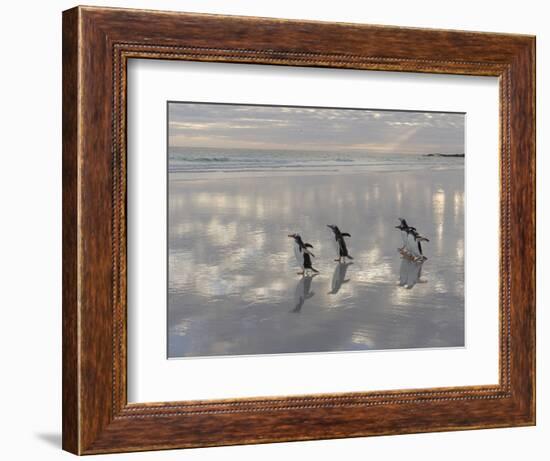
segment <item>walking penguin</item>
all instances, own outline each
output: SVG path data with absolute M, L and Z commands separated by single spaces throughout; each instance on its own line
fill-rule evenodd
M 302 268 L 302 271 L 297 273 L 300 275 L 304 275 L 307 271 L 311 271 L 315 273 L 319 273 L 312 265 L 312 260 L 311 258 L 316 256 L 308 249 L 314 247 L 309 243 L 304 243 L 300 235 L 295 233 L 287 236 L 294 240 L 294 253 L 299 266 Z
M 404 250 L 406 248 L 407 244 L 409 229 L 416 230 L 415 228 L 411 228 L 407 223 L 407 221 L 403 218 L 397 218 L 400 222 L 399 226 L 395 226 L 395 228 L 399 229 L 401 234 L 402 242 L 403 244 L 400 250 Z
M 413 259 L 418 261 L 428 259 L 423 255 L 422 246 L 422 242 L 429 242 L 429 239 L 419 234 L 416 228 L 408 225 L 404 218 L 398 218 L 400 222 L 400 225 L 394 227 L 400 230 L 403 245 L 399 250 L 400 253 Z
M 335 243 L 335 247 L 337 255 L 337 259 L 335 261 L 341 262 L 343 258 L 347 258 L 353 260 L 353 257 L 349 255 L 346 243 L 344 237 L 351 237 L 350 233 L 342 233 L 337 226 L 333 224 L 334 225 L 327 225 L 332 231 L 334 235 Z

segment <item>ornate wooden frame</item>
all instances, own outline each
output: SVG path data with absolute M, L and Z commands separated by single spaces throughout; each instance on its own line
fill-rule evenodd
M 86 7 L 79 7 L 63 12 L 63 449 L 83 454 L 361 436 L 528 425 L 535 424 L 535 37 L 527 36 L 345 24 Z M 133 58 L 205 61 L 496 76 L 500 82 L 501 235 L 500 280 L 500 383 L 495 386 L 461 387 L 320 395 L 144 404 L 128 404 L 126 397 L 126 148 L 126 63 Z

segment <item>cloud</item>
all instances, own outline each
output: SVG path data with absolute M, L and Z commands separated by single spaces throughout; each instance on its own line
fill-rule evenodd
M 171 147 L 195 147 L 277 149 L 340 150 L 365 150 L 373 152 L 418 153 L 433 153 L 437 152 L 464 153 L 464 114 L 454 113 L 418 112 L 297 107 L 188 103 L 169 103 L 169 142 Z

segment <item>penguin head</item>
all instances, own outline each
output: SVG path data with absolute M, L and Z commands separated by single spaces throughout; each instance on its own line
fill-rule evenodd
M 288 235 L 289 238 L 293 238 L 296 242 L 299 242 L 301 240 L 301 236 L 299 234 L 295 233 L 291 234 Z
M 329 227 L 333 232 L 337 233 L 339 230 L 337 226 L 333 224 L 328 225 L 326 226 Z
M 408 226 L 406 221 L 404 218 L 400 218 L 399 216 L 398 220 L 400 221 L 400 224 L 397 226 L 394 227 L 401 230 L 405 230 L 410 226 Z

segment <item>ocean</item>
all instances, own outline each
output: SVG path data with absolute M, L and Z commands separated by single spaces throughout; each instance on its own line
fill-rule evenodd
M 273 151 L 242 149 L 180 148 L 170 148 L 168 159 L 168 173 L 196 173 L 198 179 L 209 173 L 247 173 L 251 175 L 274 174 L 310 174 L 361 171 L 379 171 L 400 169 L 404 170 L 425 169 L 434 169 L 462 167 L 464 163 L 464 158 L 406 154 L 377 154 L 361 152 L 342 152 L 291 150 Z M 186 179 L 193 179 L 193 175 Z

